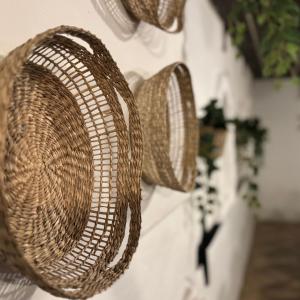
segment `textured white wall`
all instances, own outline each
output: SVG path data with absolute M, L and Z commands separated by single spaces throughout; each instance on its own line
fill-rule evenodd
M 252 114 L 252 77 L 247 67 L 242 59 L 237 60 L 236 51 L 231 44 L 230 40 L 226 34 L 221 21 L 207 0 L 188 0 L 186 10 L 185 45 L 185 57 L 192 74 L 199 116 L 202 107 L 213 97 L 226 96 L 227 115 L 245 117 Z M 230 152 L 218 162 L 225 166 L 218 176 L 220 195 L 228 195 L 227 199 L 221 198 L 221 211 L 217 217 L 223 224 L 209 248 L 208 252 L 211 281 L 209 287 L 204 287 L 203 282 L 202 270 L 197 270 L 193 282 L 200 295 L 199 300 L 238 300 L 249 253 L 254 225 L 253 216 L 238 195 L 231 193 L 230 184 L 234 183 L 234 166 L 224 163 L 224 159 L 232 160 L 232 147 L 228 146 Z
M 4 54 L 36 34 L 49 28 L 62 24 L 78 26 L 93 32 L 104 42 L 123 73 L 134 71 L 150 76 L 165 66 L 184 57 L 191 68 L 198 110 L 213 96 L 220 96 L 222 82 L 226 82 L 231 108 L 246 117 L 251 110 L 251 77 L 243 61 L 236 61 L 235 52 L 228 39 L 224 38 L 222 24 L 206 0 L 187 0 L 185 34 L 170 35 L 143 24 L 136 35 L 129 39 L 120 33 L 115 23 L 106 10 L 104 14 L 101 6 L 106 0 L 54 0 L 48 1 L 28 0 L 24 1 L 12 0 L 0 0 L 0 54 Z M 142 234 L 139 247 L 130 267 L 123 277 L 108 291 L 93 298 L 101 300 L 146 300 L 151 299 L 178 300 L 183 299 L 187 288 L 193 282 L 198 295 L 202 295 L 208 300 L 236 300 L 248 252 L 253 224 L 251 216 L 237 196 L 233 195 L 223 217 L 224 224 L 209 251 L 209 259 L 211 263 L 212 284 L 209 289 L 202 288 L 201 272 L 194 269 L 196 257 L 196 247 L 200 238 L 199 228 L 195 220 L 190 195 L 174 192 L 167 189 L 157 188 L 149 204 L 143 213 Z M 0 299 L 31 300 L 45 300 L 58 299 L 37 288 L 12 286 L 2 281 L 0 285 Z M 228 191 L 228 181 L 220 179 L 220 190 Z M 221 177 L 226 179 L 227 169 Z M 232 274 L 226 272 L 230 266 Z M 225 43 L 227 50 L 222 50 Z M 222 293 L 225 289 L 229 294 Z M 185 42 L 185 47 L 183 56 L 183 46 Z
M 300 217 L 300 207 L 299 203 L 300 199 L 299 173 L 300 165 L 299 155 L 300 151 L 300 94 L 299 87 L 286 80 L 280 89 L 275 88 L 275 81 L 266 81 L 256 82 L 255 87 L 255 111 L 264 120 L 264 125 L 270 129 L 269 138 L 266 148 L 266 159 L 259 180 L 261 188 L 260 196 L 262 203 L 261 218 L 265 219 L 291 221 L 299 221 Z

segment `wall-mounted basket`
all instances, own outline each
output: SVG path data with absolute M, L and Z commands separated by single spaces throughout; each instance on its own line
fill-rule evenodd
M 190 75 L 186 66 L 181 63 L 175 63 L 165 68 L 149 79 L 144 81 L 136 92 L 136 98 L 142 124 L 144 144 L 143 178 L 147 183 L 160 185 L 180 191 L 188 191 L 192 189 L 194 185 L 196 173 L 196 162 L 198 139 L 198 130 L 193 93 Z
M 145 183 L 143 179 L 141 182 L 141 194 L 142 198 L 141 207 L 142 213 L 147 208 L 154 193 L 156 185 L 152 184 Z M 129 72 L 124 75 L 127 82 L 134 96 L 139 88 L 140 87 L 144 80 L 142 76 L 135 72 Z
M 123 4 L 128 10 L 131 13 L 132 17 L 138 21 L 143 21 L 151 24 L 163 30 L 170 32 L 178 32 L 182 30 L 183 26 L 183 17 L 185 4 L 186 0 L 126 0 L 122 0 Z
M 124 6 L 121 0 L 92 0 L 92 2 L 96 11 L 112 30 L 120 39 L 125 40 L 129 39 L 134 35 L 140 23 L 135 20 Z
M 12 51 L 0 64 L 0 251 L 9 265 L 23 273 L 42 288 L 59 297 L 76 298 L 87 298 L 108 288 L 126 269 L 137 247 L 140 231 L 140 182 L 142 167 L 142 133 L 136 105 L 126 82 L 109 53 L 99 39 L 88 32 L 72 27 L 62 26 L 42 33 Z M 127 210 L 131 211 L 128 238 L 124 238 L 126 234 Z M 119 260 L 116 254 L 125 243 L 124 252 Z M 128 127 L 124 119 L 127 113 L 129 118 Z

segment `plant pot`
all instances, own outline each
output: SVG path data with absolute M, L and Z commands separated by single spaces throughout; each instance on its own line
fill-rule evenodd
M 216 159 L 222 156 L 224 148 L 227 133 L 227 129 L 222 129 L 206 126 L 202 126 L 199 130 L 200 137 L 199 146 L 199 156 L 205 158 Z

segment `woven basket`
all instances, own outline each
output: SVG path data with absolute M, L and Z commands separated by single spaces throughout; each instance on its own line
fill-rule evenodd
M 155 184 L 181 191 L 188 191 L 193 188 L 196 174 L 196 162 L 198 139 L 197 119 L 195 113 L 195 106 L 190 75 L 186 66 L 181 63 L 175 63 L 165 68 L 157 74 L 144 82 L 137 91 L 136 95 L 137 103 L 142 123 L 144 142 L 144 152 L 143 175 L 144 181 L 150 184 Z
M 0 64 L 0 251 L 5 256 L 7 263 L 23 273 L 42 288 L 59 297 L 76 298 L 87 298 L 108 288 L 126 269 L 137 247 L 140 231 L 140 183 L 142 164 L 142 133 L 137 109 L 132 95 L 124 78 L 101 41 L 88 32 L 72 27 L 62 26 L 42 33 L 12 51 Z M 125 238 L 128 209 L 131 213 L 128 239 Z M 126 106 L 130 126 L 126 125 L 122 106 Z M 125 249 L 120 258 L 116 256 L 121 247 Z
M 150 201 L 154 193 L 155 189 L 156 186 L 153 184 L 149 184 L 145 183 L 142 179 L 141 184 L 141 197 L 142 195 L 141 207 L 142 213 L 143 213 L 150 203 Z M 136 92 L 144 81 L 143 77 L 137 73 L 136 73 L 132 71 L 127 73 L 124 76 L 134 96 Z
M 124 5 L 136 20 L 143 21 L 151 24 L 163 30 L 170 32 L 178 32 L 182 30 L 183 26 L 183 18 L 184 8 L 186 0 L 122 0 Z
M 224 148 L 227 132 L 225 129 L 220 129 L 212 127 L 207 126 L 203 126 L 199 128 L 200 136 L 200 140 L 199 155 L 203 157 L 207 157 L 212 159 L 216 159 L 222 156 Z M 202 141 L 208 137 L 211 137 L 212 141 L 213 142 L 209 145 L 203 145 Z M 212 144 L 213 149 L 210 148 Z
M 132 37 L 137 30 L 139 23 L 135 20 L 124 6 L 121 0 L 92 0 L 94 7 L 98 13 L 101 17 L 118 37 L 119 37 L 123 40 L 126 40 Z

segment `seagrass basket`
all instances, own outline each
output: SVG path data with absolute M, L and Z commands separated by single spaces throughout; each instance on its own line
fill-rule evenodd
M 216 128 L 208 126 L 200 126 L 199 133 L 200 131 L 199 156 L 212 159 L 216 159 L 222 156 L 224 150 L 225 142 L 227 134 L 227 130 L 226 129 Z
M 141 209 L 142 213 L 143 213 L 150 203 L 150 201 L 155 191 L 156 186 L 154 184 L 150 184 L 143 181 L 145 180 L 141 180 L 141 195 L 142 199 L 141 204 Z M 124 76 L 133 94 L 134 95 L 135 95 L 140 86 L 143 82 L 144 80 L 142 76 L 135 72 L 132 71 L 127 73 Z
M 115 34 L 123 40 L 127 40 L 134 35 L 140 23 L 135 20 L 124 6 L 121 0 L 91 0 L 97 12 L 112 30 Z
M 56 296 L 71 298 L 88 298 L 112 285 L 128 266 L 138 244 L 141 220 L 140 211 L 140 181 L 142 169 L 142 133 L 137 109 L 132 95 L 124 78 L 102 42 L 89 32 L 69 26 L 62 26 L 43 32 L 12 51 L 0 64 L 0 252 L 6 263 L 22 273 L 42 288 Z M 117 255 L 121 247 L 122 255 Z M 130 227 L 127 233 L 126 224 Z
M 131 14 L 133 18 L 139 21 L 143 21 L 151 24 L 163 30 L 170 32 L 178 32 L 182 30 L 183 26 L 183 17 L 185 4 L 186 0 L 122 0 L 123 4 Z
M 175 63 L 168 66 L 152 77 L 142 83 L 136 93 L 136 99 L 142 124 L 144 145 L 143 176 L 144 181 L 150 184 L 155 184 L 181 191 L 188 191 L 192 189 L 194 185 L 196 173 L 196 162 L 198 139 L 198 131 L 194 99 L 190 75 L 187 67 L 181 63 Z

